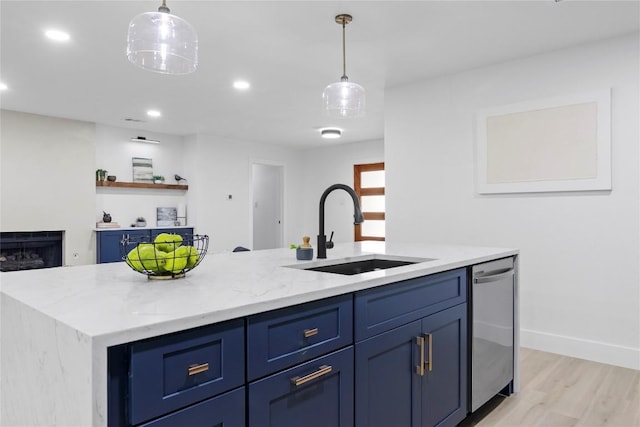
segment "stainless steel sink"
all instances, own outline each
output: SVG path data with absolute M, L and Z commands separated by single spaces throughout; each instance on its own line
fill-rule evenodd
M 360 257 L 354 257 L 338 260 L 292 265 L 288 267 L 306 270 L 346 275 L 352 275 L 393 268 L 424 262 L 432 261 L 435 259 L 427 258 L 418 258 L 378 255 L 367 255 Z

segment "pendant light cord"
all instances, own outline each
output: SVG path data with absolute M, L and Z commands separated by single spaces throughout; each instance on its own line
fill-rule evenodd
M 342 24 L 342 28 L 343 32 L 342 36 L 343 64 L 343 74 L 341 78 L 341 80 L 345 81 L 349 79 L 348 78 L 346 74 L 346 40 L 345 42 L 346 36 L 346 29 L 345 31 L 346 23 L 344 19 L 343 18 Z

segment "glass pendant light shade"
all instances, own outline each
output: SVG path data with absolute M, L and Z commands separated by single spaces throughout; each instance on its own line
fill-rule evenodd
M 365 111 L 365 89 L 360 85 L 343 78 L 341 81 L 330 84 L 326 87 L 323 93 L 324 110 L 329 116 L 343 118 L 359 117 L 364 115 Z
M 365 90 L 361 85 L 349 81 L 346 72 L 346 42 L 345 29 L 346 25 L 352 22 L 352 16 L 347 14 L 340 14 L 335 17 L 335 22 L 342 26 L 342 47 L 343 73 L 340 81 L 328 85 L 323 92 L 324 112 L 331 117 L 346 118 L 359 117 L 365 115 Z
M 169 13 L 166 7 L 167 12 L 151 12 L 143 13 L 133 18 L 129 25 L 127 43 L 127 58 L 135 65 L 147 70 L 167 74 L 189 74 L 196 70 L 198 63 L 198 41 L 195 29 L 185 20 Z

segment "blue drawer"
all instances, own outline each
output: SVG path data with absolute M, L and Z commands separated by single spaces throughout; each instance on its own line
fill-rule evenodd
M 251 383 L 248 387 L 248 413 L 249 420 L 248 427 L 276 426 L 281 427 L 351 427 L 354 422 L 354 376 L 353 372 L 354 354 L 353 345 L 343 349 Z
M 213 426 L 232 427 L 245 427 L 245 388 L 243 387 L 229 392 L 160 418 L 142 425 L 139 427 L 174 427 L 178 426 L 199 427 L 209 427 Z
M 214 396 L 240 386 L 244 383 L 244 320 L 237 320 L 191 330 L 131 344 L 131 361 L 129 373 L 129 398 L 130 418 L 131 424 L 137 424 Z
M 248 360 L 247 373 L 249 381 L 314 358 L 353 343 L 353 304 L 351 295 L 349 294 L 328 299 L 273 311 L 253 316 L 248 319 L 247 336 L 247 356 Z
M 458 304 L 466 302 L 467 296 L 467 276 L 464 268 L 408 280 L 377 288 L 356 292 L 354 305 L 355 315 L 355 340 L 360 341 Z

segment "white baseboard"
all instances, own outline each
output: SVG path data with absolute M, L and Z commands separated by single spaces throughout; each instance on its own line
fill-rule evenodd
M 536 331 L 524 329 L 520 329 L 520 346 L 535 349 L 598 362 L 638 370 L 640 370 L 640 348 L 635 348 L 588 340 Z

